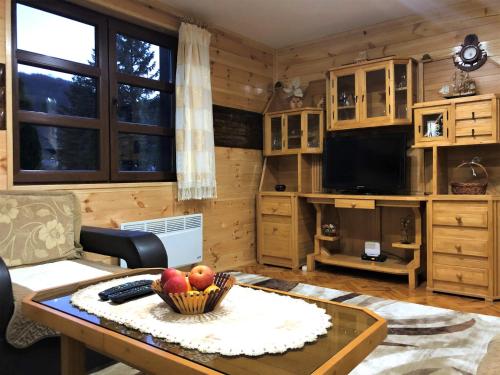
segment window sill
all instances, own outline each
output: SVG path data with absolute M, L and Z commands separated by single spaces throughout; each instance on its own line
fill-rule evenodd
M 129 183 L 102 183 L 70 184 L 52 184 L 40 185 L 36 184 L 30 185 L 15 185 L 10 187 L 9 190 L 42 190 L 46 191 L 55 190 L 85 190 L 108 189 L 118 189 L 141 188 L 167 187 L 172 186 L 177 184 L 177 182 L 131 182 Z

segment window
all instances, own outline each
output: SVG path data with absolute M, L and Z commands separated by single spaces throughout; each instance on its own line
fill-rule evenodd
M 14 30 L 13 45 L 15 56 L 13 64 L 14 82 L 14 183 L 118 182 L 135 181 L 175 181 L 175 143 L 174 134 L 175 96 L 174 83 L 176 38 L 127 23 L 60 1 L 44 2 L 25 0 L 16 3 L 13 9 Z

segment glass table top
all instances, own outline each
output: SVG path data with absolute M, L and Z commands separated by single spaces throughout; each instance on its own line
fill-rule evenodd
M 307 296 L 299 297 L 309 302 L 314 302 L 331 316 L 333 325 L 326 334 L 313 343 L 308 343 L 302 348 L 288 351 L 282 354 L 273 354 L 254 357 L 246 356 L 229 357 L 216 354 L 208 354 L 193 350 L 183 348 L 179 345 L 156 338 L 149 334 L 145 334 L 125 326 L 83 311 L 71 304 L 71 293 L 66 292 L 48 297 L 44 294 L 39 297 L 35 296 L 34 301 L 43 305 L 80 319 L 140 341 L 151 346 L 171 353 L 212 369 L 223 373 L 254 374 L 273 373 L 273 375 L 282 374 L 309 374 L 313 372 L 362 334 L 366 330 L 378 322 L 377 318 L 366 311 L 346 305 L 318 300 L 311 301 Z

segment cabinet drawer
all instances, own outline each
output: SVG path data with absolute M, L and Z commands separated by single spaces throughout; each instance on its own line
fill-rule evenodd
M 291 223 L 267 222 L 262 222 L 262 245 L 261 254 L 271 256 L 285 258 L 289 258 L 291 251 Z
M 438 264 L 433 264 L 433 279 L 439 280 L 459 283 L 464 284 L 484 286 L 488 286 L 488 270 L 484 269 L 468 268 L 455 266 L 451 266 Z
M 472 102 L 466 103 L 460 103 L 456 104 L 455 113 L 455 120 L 471 119 L 484 118 L 492 117 L 492 100 L 485 100 L 483 101 Z
M 287 216 L 291 216 L 292 212 L 291 203 L 291 198 L 287 196 L 286 197 L 272 196 L 274 197 L 262 196 L 261 199 L 260 206 L 261 214 L 280 215 Z
M 457 255 L 451 255 L 445 254 L 433 253 L 432 257 L 433 264 L 438 265 L 456 266 L 464 268 L 483 269 L 489 269 L 489 262 L 487 258 L 480 258 L 472 257 Z
M 455 134 L 457 143 L 474 142 L 480 141 L 491 140 L 493 136 L 493 131 L 494 123 L 492 118 L 481 118 L 473 120 L 457 120 L 456 123 Z
M 375 201 L 373 200 L 355 199 L 335 199 L 335 207 L 340 208 L 345 208 L 366 209 L 375 209 Z
M 433 252 L 462 255 L 466 255 L 484 257 L 488 257 L 488 230 L 476 228 L 463 228 L 441 227 L 434 226 L 432 236 Z
M 488 228 L 488 208 L 487 203 L 475 202 L 433 202 L 433 225 L 443 225 L 456 226 L 473 227 Z

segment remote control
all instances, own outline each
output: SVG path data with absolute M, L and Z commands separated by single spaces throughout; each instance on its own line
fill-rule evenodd
M 135 281 L 122 284 L 105 290 L 99 293 L 98 294 L 101 299 L 102 300 L 106 301 L 108 300 L 110 295 L 113 294 L 137 287 L 148 285 L 151 285 L 152 281 L 150 280 L 137 280 L 139 281 Z
M 108 297 L 111 302 L 118 304 L 120 304 L 129 300 L 137 298 L 143 296 L 148 295 L 153 293 L 151 285 L 144 285 L 122 291 L 109 295 Z

